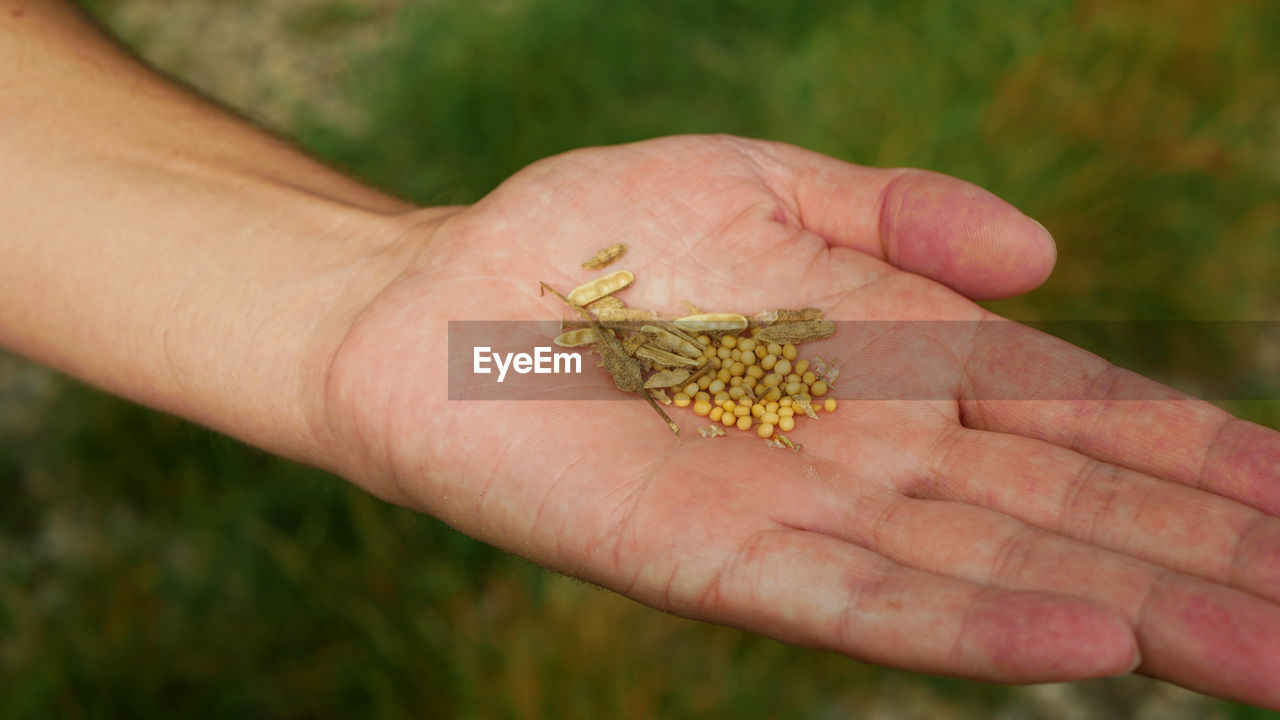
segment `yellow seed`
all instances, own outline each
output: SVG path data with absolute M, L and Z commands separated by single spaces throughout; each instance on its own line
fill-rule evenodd
M 719 347 L 716 352 L 718 357 L 722 360 L 729 360 L 731 357 L 731 349 L 724 347 Z
M 795 360 L 797 356 L 797 350 L 795 345 L 789 342 L 783 345 L 782 352 L 783 357 L 789 360 Z
M 717 349 L 713 347 L 709 346 L 703 348 L 702 353 L 702 357 L 713 358 L 717 357 Z
M 765 345 L 761 344 L 757 344 L 754 350 L 755 357 L 762 359 L 769 354 Z
M 713 374 L 707 373 L 698 378 L 697 383 L 698 387 L 702 390 L 708 390 L 710 386 L 715 380 Z
M 716 378 L 722 382 L 728 383 L 732 377 L 730 373 L 729 368 L 723 366 L 717 373 Z
M 760 418 L 762 422 L 772 425 L 778 424 L 780 417 L 777 413 L 764 413 Z
M 764 376 L 764 371 L 759 365 L 749 365 L 746 370 L 746 374 L 747 376 L 758 380 Z
M 768 354 L 763 358 L 761 359 L 760 366 L 766 371 L 772 371 L 778 360 L 777 356 L 773 354 Z
M 779 403 L 775 402 L 768 402 L 765 406 L 765 410 L 768 412 L 777 412 L 779 408 Z
M 634 276 L 630 271 L 620 270 L 608 275 L 595 279 L 576 288 L 567 295 L 568 299 L 573 305 L 583 306 L 620 290 L 634 281 Z
M 737 422 L 737 417 L 731 412 L 725 411 L 722 416 L 721 419 L 722 424 L 727 427 L 733 426 Z
M 748 416 L 743 416 L 738 418 L 736 424 L 738 429 L 744 431 L 750 430 L 752 423 L 752 419 Z
M 824 410 L 828 412 L 834 412 L 837 406 L 837 401 L 833 398 L 827 398 L 823 405 Z
M 716 404 L 721 405 L 729 401 L 728 393 L 725 391 L 720 391 L 713 394 L 713 402 Z
M 695 381 L 695 383 L 691 383 L 684 387 L 683 393 L 691 398 L 696 395 L 699 390 L 698 386 Z
M 760 403 L 756 403 L 751 406 L 751 413 L 753 417 L 759 418 L 765 414 L 765 407 L 759 404 Z
M 773 369 L 774 372 L 779 375 L 784 377 L 791 373 L 792 365 L 790 361 L 786 359 L 781 359 L 776 364 Z
M 711 398 L 710 394 L 704 391 L 699 391 L 693 396 L 694 402 L 705 402 L 710 404 Z
M 816 375 L 812 372 L 804 372 L 801 377 L 803 383 L 811 386 L 817 381 Z M 799 370 L 798 365 L 796 370 Z
M 711 342 L 711 338 L 705 334 L 700 334 L 696 339 L 698 343 L 704 346 L 710 346 Z
M 741 358 L 741 352 L 739 349 L 735 348 L 730 351 L 730 357 L 729 359 L 735 362 L 739 361 Z
M 738 341 L 738 347 L 745 353 L 753 352 L 757 342 L 750 338 L 745 338 Z
M 767 438 L 773 435 L 774 425 L 768 422 L 764 422 L 759 425 L 757 432 L 758 436 L 762 438 Z M 739 425 L 740 429 L 741 425 Z
M 743 378 L 738 378 L 743 380 L 743 384 L 754 389 L 758 383 L 757 378 L 753 377 L 749 374 Z
M 780 418 L 786 417 L 790 417 L 794 416 L 794 409 L 790 406 L 780 407 L 776 410 Z
M 809 359 L 800 359 L 795 362 L 795 371 L 799 374 L 803 375 L 808 371 L 810 364 Z
M 729 382 L 729 387 L 740 386 L 742 383 L 742 377 L 738 376 L 732 376 Z
M 731 375 L 737 376 L 741 376 L 745 374 L 745 370 L 746 368 L 744 364 L 740 362 L 734 362 L 730 367 L 729 371 Z
M 771 373 L 764 376 L 763 381 L 765 385 L 770 387 L 779 385 L 781 382 L 781 377 L 775 373 Z
M 713 357 L 708 361 L 712 368 L 718 370 L 722 367 L 722 360 L 718 357 Z
M 778 428 L 784 432 L 789 432 L 793 430 L 795 426 L 795 421 L 793 417 L 788 415 L 779 417 Z
M 699 401 L 694 403 L 694 413 L 700 416 L 706 416 L 710 413 L 712 406 L 710 402 L 704 401 Z
M 732 412 L 733 408 L 736 406 L 736 402 L 725 397 L 727 398 L 718 402 L 719 405 L 727 412 Z
M 777 356 L 782 356 L 782 347 L 779 343 L 771 342 L 766 345 L 767 353 Z
M 786 384 L 795 383 L 801 383 L 801 376 L 793 372 L 793 373 L 788 374 L 785 380 Z
M 691 402 L 691 398 L 683 392 L 674 394 L 673 403 L 678 407 L 687 407 Z
M 814 396 L 820 397 L 826 394 L 828 387 L 826 381 L 818 380 L 811 384 L 811 391 Z
M 784 397 L 779 400 L 780 407 L 790 407 L 793 403 L 793 399 L 790 397 Z
M 726 334 L 722 337 L 720 342 L 723 347 L 730 348 L 734 348 L 737 344 L 738 338 L 733 335 Z
M 788 395 L 792 395 L 793 396 L 801 394 L 803 389 L 801 383 L 797 382 L 792 382 L 787 385 L 785 389 Z
M 764 398 L 769 401 L 778 401 L 782 397 L 782 393 L 777 387 L 773 387 L 765 394 Z
M 709 412 L 708 416 L 711 421 L 715 422 L 719 422 L 725 412 L 723 408 L 719 407 L 713 407 Z
M 725 389 L 726 385 L 725 381 L 717 378 L 710 382 L 707 388 L 712 394 L 718 393 Z
M 738 404 L 749 408 L 753 405 L 754 401 L 751 397 L 745 395 L 737 400 Z
M 740 362 L 746 366 L 754 367 L 757 360 L 756 356 L 752 353 L 746 353 L 739 358 Z
M 745 417 L 750 416 L 750 407 L 742 405 L 735 405 L 732 412 L 735 416 L 740 417 Z

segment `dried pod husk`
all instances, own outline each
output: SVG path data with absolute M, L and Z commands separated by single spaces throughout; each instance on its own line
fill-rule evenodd
M 662 350 L 646 345 L 639 348 L 634 352 L 636 357 L 645 359 L 658 364 L 673 367 L 681 366 L 696 367 L 702 364 L 702 360 L 689 358 L 678 354 Z
M 645 390 L 652 398 L 665 405 L 672 405 L 673 403 L 672 399 L 668 396 L 664 390 L 659 388 Z
M 811 320 L 794 322 L 776 323 L 758 331 L 755 337 L 757 341 L 767 342 L 799 344 L 829 338 L 834 332 L 834 325 L 831 321 L 823 320 Z
M 609 295 L 593 301 L 586 306 L 588 310 L 597 311 L 607 308 L 614 309 L 619 309 L 625 307 L 625 303 L 619 298 Z
M 792 396 L 792 403 L 794 407 L 798 407 L 809 417 L 817 420 L 818 416 L 811 404 L 810 400 L 803 396 Z
M 673 321 L 674 325 L 683 330 L 693 332 L 732 332 L 744 330 L 748 327 L 748 321 L 743 315 L 732 313 L 703 313 L 679 318 Z
M 677 387 L 678 386 L 683 387 L 687 382 L 691 374 L 689 370 L 685 369 L 672 369 L 670 370 L 665 370 L 652 374 L 645 382 L 645 387 L 651 389 Z
M 633 308 L 612 308 L 606 307 L 595 311 L 595 315 L 601 324 L 608 326 L 629 323 L 637 323 L 641 324 L 654 321 L 658 316 L 652 310 L 644 310 Z
M 668 320 L 661 319 L 653 321 L 653 324 L 671 333 L 684 340 L 701 352 L 701 347 L 698 343 L 697 339 L 676 326 Z
M 581 307 L 623 289 L 634 281 L 634 276 L 630 271 L 619 270 L 586 283 L 576 288 L 568 294 L 568 303 Z
M 626 245 L 622 243 L 615 243 L 600 250 L 591 258 L 582 264 L 582 267 L 588 269 L 597 269 L 604 268 L 624 255 L 627 249 Z
M 635 356 L 638 349 L 645 345 L 648 339 L 646 336 L 640 333 L 635 333 L 625 338 L 622 344 L 623 348 L 628 355 Z
M 702 353 L 701 348 L 695 343 L 689 342 L 661 327 L 653 325 L 645 325 L 640 328 L 642 332 L 650 335 L 666 348 L 691 358 L 701 357 Z
M 798 452 L 804 446 L 798 443 L 794 443 L 783 434 L 775 434 L 775 437 L 783 444 L 793 450 L 793 452 Z
M 698 427 L 698 431 L 704 438 L 711 437 L 727 437 L 727 434 L 721 425 L 713 423 L 708 425 Z
M 750 320 L 752 327 L 765 327 L 772 324 L 778 320 L 778 310 L 770 310 L 768 311 L 762 311 L 753 316 Z
M 815 356 L 812 366 L 812 370 L 818 378 L 826 382 L 829 387 L 835 387 L 835 381 L 838 377 L 840 372 L 837 366 L 839 362 L 839 358 L 833 358 L 830 362 L 824 361 L 821 357 Z
M 580 347 L 593 344 L 598 342 L 600 338 L 600 332 L 593 328 L 587 327 L 567 331 L 560 334 L 553 341 L 555 345 L 562 347 Z
M 774 311 L 776 314 L 775 322 L 781 323 L 786 322 L 801 322 L 819 320 L 823 319 L 823 313 L 821 309 L 810 307 L 798 309 L 781 309 Z

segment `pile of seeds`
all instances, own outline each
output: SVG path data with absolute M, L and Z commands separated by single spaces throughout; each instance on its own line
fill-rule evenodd
M 704 437 L 725 435 L 721 427 L 752 431 L 775 447 L 799 448 L 782 434 L 793 430 L 801 417 L 818 418 L 818 411 L 834 412 L 837 402 L 827 395 L 838 374 L 835 364 L 801 358 L 797 345 L 831 336 L 835 327 L 815 308 L 767 311 L 749 318 L 736 313 L 703 313 L 691 305 L 693 314 L 667 321 L 651 311 L 629 308 L 614 294 L 634 282 L 634 274 L 624 270 L 605 275 L 574 289 L 566 296 L 541 283 L 577 312 L 582 320 L 568 322 L 554 342 L 563 347 L 592 346 L 601 356 L 603 365 L 621 390 L 642 394 L 679 438 L 679 428 L 658 404 L 688 407 L 713 423 L 698 429 Z M 582 266 L 593 269 L 604 267 L 625 253 L 625 245 L 615 244 L 600 251 Z

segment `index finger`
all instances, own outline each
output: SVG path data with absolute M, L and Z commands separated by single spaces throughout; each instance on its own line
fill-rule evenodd
M 984 322 L 974 338 L 964 370 L 967 382 L 961 397 L 961 421 L 967 427 L 1015 434 L 1047 441 L 1110 463 L 1238 500 L 1271 514 L 1280 515 L 1280 432 L 1239 419 L 1215 406 L 1118 367 L 1093 354 L 1047 334 L 1010 322 Z

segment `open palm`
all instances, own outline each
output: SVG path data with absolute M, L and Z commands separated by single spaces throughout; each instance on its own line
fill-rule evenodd
M 1212 694 L 1280 707 L 1280 605 L 1280 435 L 1117 370 L 1091 355 L 1012 323 L 998 322 L 969 300 L 1019 293 L 1038 285 L 1053 264 L 1053 246 L 1040 228 L 984 191 L 937 174 L 859 168 L 787 146 L 720 137 L 685 137 L 571 153 L 534 164 L 471 207 L 414 231 L 417 259 L 360 315 L 335 359 L 329 377 L 329 421 L 346 458 L 343 471 L 379 495 L 438 516 L 468 534 L 660 608 L 907 669 L 1007 682 L 1062 680 L 1139 670 Z M 447 320 L 546 320 L 566 311 L 556 298 L 539 296 L 538 280 L 566 290 L 596 275 L 576 267 L 597 248 L 615 240 L 631 245 L 623 265 L 638 277 L 624 295 L 629 305 L 680 314 L 678 301 L 747 314 L 767 308 L 817 306 L 834 320 L 886 321 L 826 342 L 859 349 L 843 363 L 840 411 L 797 426 L 801 454 L 768 448 L 752 434 L 705 441 L 691 432 L 693 413 L 672 412 L 687 431 L 679 444 L 641 399 L 615 391 L 619 401 L 449 401 Z M 612 386 L 603 370 L 580 381 Z

